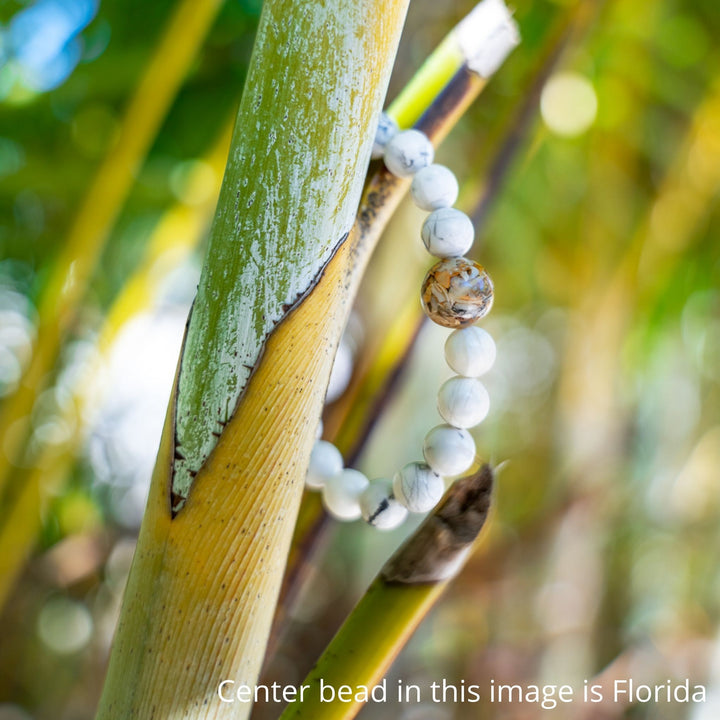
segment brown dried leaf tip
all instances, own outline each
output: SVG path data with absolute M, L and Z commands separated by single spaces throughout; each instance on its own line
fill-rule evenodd
M 442 500 L 416 531 L 389 560 L 381 571 L 381 576 L 386 582 L 407 584 L 440 582 L 448 580 L 455 576 L 462 566 L 474 542 L 488 517 L 495 474 L 490 464 L 484 464 L 477 473 L 457 481 L 447 490 Z

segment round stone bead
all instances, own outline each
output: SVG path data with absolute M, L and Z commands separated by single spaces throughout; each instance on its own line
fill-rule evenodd
M 322 499 L 327 512 L 337 519 L 346 521 L 355 520 L 361 517 L 361 511 L 359 499 L 370 483 L 364 474 L 354 469 L 345 469 L 338 474 L 328 479 L 323 489 Z
M 396 500 L 393 494 L 392 481 L 385 479 L 379 479 L 371 482 L 369 486 L 363 491 L 359 501 L 363 519 L 372 526 L 382 530 L 391 530 L 402 524 L 407 516 L 408 510 Z
M 426 136 L 421 132 L 414 130 L 406 130 L 395 135 L 388 143 L 385 149 L 384 158 L 385 165 L 391 173 L 399 177 L 409 177 L 431 164 L 434 157 L 434 148 Z
M 443 495 L 445 487 L 443 479 L 427 465 L 423 463 L 416 462 L 405 465 L 393 478 L 393 489 L 395 498 L 411 512 L 418 513 L 427 512 L 437 504 Z
M 493 299 L 493 287 L 492 282 L 482 265 L 462 257 L 443 259 L 430 269 L 423 282 L 421 299 L 425 312 L 432 321 L 445 327 L 456 328 L 471 324 L 486 315 L 492 307 Z
M 474 238 L 474 228 L 469 216 L 456 209 L 448 207 L 436 210 L 429 215 L 422 226 L 421 235 L 424 245 L 429 253 L 440 258 L 456 257 L 464 255 L 472 246 Z
M 317 440 L 314 445 L 311 454 L 306 480 L 307 487 L 314 489 L 319 489 L 323 487 L 328 479 L 340 473 L 343 468 L 343 459 L 341 453 L 332 443 L 321 440 Z
M 476 452 L 474 441 L 471 435 L 466 430 L 446 425 L 439 425 L 432 429 L 426 436 L 423 447 L 423 453 L 426 461 L 435 473 L 444 476 L 453 476 L 461 474 L 470 468 L 474 461 Z
M 448 366 L 454 371 L 460 375 L 468 377 L 477 377 L 487 372 L 493 366 L 496 356 L 496 347 L 492 336 L 486 331 L 479 327 L 472 326 L 456 330 L 450 334 L 445 344 L 445 355 Z
M 447 423 L 457 428 L 471 428 L 484 420 L 489 412 L 490 402 L 488 392 L 480 381 L 474 378 L 456 376 L 451 378 L 442 385 L 438 394 L 438 409 L 440 414 Z
M 381 113 L 378 123 L 371 154 L 373 159 L 377 159 L 382 157 L 384 153 L 387 144 L 399 131 L 397 123 L 389 116 L 385 113 Z
M 452 206 L 457 200 L 459 189 L 457 180 L 453 172 L 445 166 L 433 164 L 415 173 L 411 186 L 411 194 L 416 205 L 421 209 L 431 211 Z

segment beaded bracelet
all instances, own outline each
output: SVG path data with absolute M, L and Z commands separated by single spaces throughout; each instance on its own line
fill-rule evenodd
M 476 448 L 468 429 L 483 421 L 489 410 L 489 395 L 478 377 L 493 367 L 496 351 L 494 341 L 486 331 L 472 324 L 488 313 L 493 303 L 493 283 L 482 266 L 464 257 L 474 241 L 474 228 L 468 216 L 453 207 L 459 192 L 458 182 L 450 169 L 433 163 L 434 149 L 427 137 L 417 130 L 399 131 L 395 122 L 384 112 L 380 118 L 372 151 L 372 158 L 382 158 L 388 170 L 398 177 L 413 177 L 410 194 L 419 208 L 430 212 L 422 227 L 421 236 L 428 253 L 440 259 L 427 273 L 421 288 L 422 306 L 428 317 L 441 326 L 453 329 L 445 344 L 445 357 L 448 365 L 457 374 L 441 386 L 438 395 L 438 411 L 446 422 L 429 431 L 423 443 L 424 462 L 413 462 L 406 465 L 390 480 L 382 478 L 371 481 L 356 469 L 344 468 L 342 455 L 332 443 L 318 439 L 312 450 L 306 484 L 308 488 L 322 491 L 323 504 L 329 514 L 339 520 L 350 521 L 362 518 L 369 524 L 381 530 L 395 529 L 404 521 L 409 512 L 424 513 L 432 509 L 446 490 L 444 478 L 457 476 L 468 470 L 475 460 Z

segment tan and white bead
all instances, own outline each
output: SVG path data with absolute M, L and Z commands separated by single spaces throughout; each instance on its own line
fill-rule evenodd
M 421 297 L 424 310 L 431 320 L 444 327 L 457 328 L 474 323 L 488 313 L 493 304 L 493 283 L 482 265 L 463 257 L 442 260 L 434 265 L 427 274 L 423 283 Z

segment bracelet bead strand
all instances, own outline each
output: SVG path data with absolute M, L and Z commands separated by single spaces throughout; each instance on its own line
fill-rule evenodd
M 410 190 L 413 200 L 420 209 L 430 212 L 422 227 L 421 238 L 426 250 L 438 260 L 428 272 L 421 287 L 421 302 L 426 315 L 437 324 L 452 329 L 444 346 L 446 362 L 455 375 L 443 383 L 438 392 L 438 411 L 445 423 L 432 428 L 426 435 L 422 449 L 424 461 L 408 463 L 391 480 L 380 478 L 370 482 L 360 471 L 344 468 L 341 454 L 331 443 L 318 439 L 312 451 L 306 483 L 308 488 L 322 491 L 323 503 L 329 514 L 339 520 L 354 520 L 362 517 L 368 524 L 381 530 L 390 530 L 402 524 L 409 513 L 426 513 L 438 503 L 444 493 L 446 480 L 468 471 L 475 461 L 476 447 L 468 429 L 482 423 L 490 409 L 489 394 L 478 377 L 490 370 L 496 357 L 495 343 L 489 333 L 473 324 L 488 313 L 493 303 L 493 284 L 483 266 L 464 257 L 474 241 L 474 228 L 468 216 L 453 207 L 460 189 L 454 174 L 446 167 L 433 163 L 434 149 L 427 137 L 417 130 L 400 131 L 392 119 L 384 113 L 380 117 L 372 151 L 372 158 L 382 158 L 388 170 L 399 178 L 413 177 Z
M 438 209 L 431 213 L 422 225 L 421 237 L 426 249 L 430 254 L 442 259 L 462 256 L 470 249 L 474 240 L 474 229 L 472 223 L 467 215 L 453 208 L 446 207 Z

